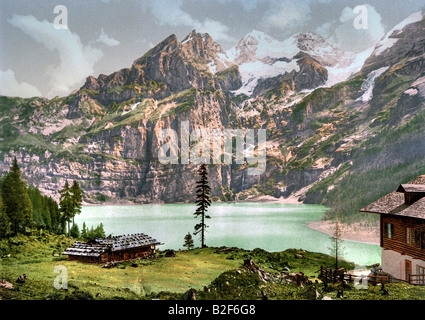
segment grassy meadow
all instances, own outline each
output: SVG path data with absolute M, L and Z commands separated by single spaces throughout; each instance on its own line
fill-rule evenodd
M 0 300 L 132 300 L 169 299 L 186 300 L 189 290 L 194 290 L 198 300 L 255 300 L 262 299 L 262 292 L 266 292 L 269 299 L 278 300 L 314 300 L 326 296 L 336 299 L 338 285 L 325 286 L 317 279 L 321 265 L 332 266 L 335 258 L 324 254 L 295 249 L 290 249 L 283 252 L 268 252 L 261 249 L 248 250 L 220 247 L 177 251 L 175 257 L 166 257 L 163 251 L 159 251 L 155 258 L 122 262 L 113 267 L 105 268 L 98 264 L 69 261 L 60 253 L 75 241 L 70 238 L 45 232 L 36 232 L 32 235 L 20 235 L 0 241 L 0 278 L 13 284 L 13 289 L 0 287 Z M 356 290 L 352 284 L 344 288 L 344 299 L 353 300 L 398 299 L 425 299 L 425 288 L 397 283 L 385 286 L 390 295 L 383 295 L 380 286 L 369 286 L 367 290 Z M 313 284 L 301 287 L 294 284 L 272 281 L 263 283 L 256 274 L 242 270 L 243 260 L 251 257 L 257 265 L 270 274 L 279 274 L 286 269 L 292 272 L 304 272 Z M 54 272 L 56 266 L 66 266 L 68 285 L 67 290 L 54 288 L 55 278 L 64 274 Z M 349 270 L 354 268 L 355 264 L 345 261 L 340 261 L 339 265 Z M 26 277 L 24 283 L 18 283 L 17 279 L 25 273 Z

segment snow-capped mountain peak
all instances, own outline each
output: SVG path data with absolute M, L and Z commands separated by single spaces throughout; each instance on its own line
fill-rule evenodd
M 226 52 L 226 54 L 229 60 L 239 65 L 249 62 L 253 62 L 259 59 L 263 58 L 267 56 L 272 56 L 276 53 L 281 54 L 282 52 L 282 43 L 261 31 L 253 30 L 243 38 L 232 48 Z
M 271 42 L 276 40 L 274 39 L 265 33 L 261 31 L 257 30 L 253 30 L 243 38 L 242 41 L 256 40 L 258 42 Z
M 248 34 L 232 48 L 226 52 L 227 59 L 238 66 L 242 77 L 243 87 L 234 93 L 251 95 L 259 80 L 274 77 L 288 73 L 301 71 L 298 62 L 298 56 L 301 51 L 317 61 L 325 68 L 344 68 L 352 64 L 356 57 L 355 54 L 344 52 L 326 42 L 323 38 L 316 34 L 312 33 L 301 33 L 293 35 L 287 39 L 282 41 L 275 39 L 261 31 L 254 30 Z

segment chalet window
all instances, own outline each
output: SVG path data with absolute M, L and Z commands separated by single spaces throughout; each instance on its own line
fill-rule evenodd
M 417 283 L 418 284 L 424 285 L 425 283 L 425 268 L 420 266 L 417 266 L 417 272 L 418 276 Z
M 394 235 L 394 226 L 393 224 L 385 223 L 384 228 L 384 237 L 390 239 L 392 239 Z
M 421 246 L 420 233 L 420 232 L 414 229 L 408 228 L 407 227 L 406 238 L 406 243 L 414 246 L 419 248 Z
M 425 231 L 423 231 L 420 233 L 421 237 L 421 249 L 425 249 Z

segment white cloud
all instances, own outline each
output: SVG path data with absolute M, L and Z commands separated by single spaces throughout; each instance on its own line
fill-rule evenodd
M 108 46 L 117 46 L 121 43 L 119 41 L 115 39 L 110 37 L 106 34 L 105 33 L 103 27 L 101 30 L 101 33 L 99 37 L 99 38 L 95 41 L 100 42 Z
M 354 10 L 356 8 L 345 7 L 342 11 L 338 20 L 326 23 L 319 27 L 315 30 L 317 33 L 346 51 L 361 52 L 376 45 L 385 34 L 385 30 L 380 15 L 373 6 L 367 4 L 363 6 L 367 9 L 366 14 L 367 21 L 363 21 L 362 23 L 367 22 L 367 29 L 356 27 L 356 19 L 359 19 L 361 13 Z
M 277 28 L 296 28 L 296 27 L 304 24 L 309 17 L 310 13 L 310 9 L 309 2 L 293 1 L 275 1 L 271 3 L 271 7 L 265 15 L 264 22 L 267 26 Z
M 327 39 L 331 37 L 333 33 L 332 27 L 334 26 L 335 22 L 336 21 L 329 21 L 331 22 L 327 22 L 316 28 L 315 33 Z
M 36 87 L 24 82 L 18 83 L 15 77 L 15 72 L 9 69 L 5 71 L 0 70 L 0 95 L 15 97 L 30 98 L 30 97 L 43 96 L 40 92 Z
M 79 36 L 68 29 L 55 29 L 53 24 L 45 20 L 40 21 L 31 15 L 25 16 L 13 15 L 12 19 L 8 19 L 9 23 L 20 29 L 34 40 L 43 45 L 49 50 L 58 53 L 59 65 L 52 65 L 48 68 L 47 73 L 50 79 L 49 86 L 50 89 L 46 97 L 60 96 L 67 95 L 84 81 L 86 77 L 94 73 L 94 64 L 103 56 L 103 52 L 99 49 L 88 46 L 82 44 Z
M 152 13 L 160 25 L 181 26 L 185 26 L 190 27 L 201 33 L 208 33 L 216 41 L 236 41 L 233 37 L 228 34 L 230 28 L 218 21 L 207 18 L 203 21 L 196 20 L 189 14 L 181 9 L 181 1 L 151 0 L 149 4 Z
M 209 33 L 213 39 L 218 41 L 222 40 L 227 41 L 236 41 L 233 37 L 228 35 L 228 27 L 224 25 L 218 21 L 209 19 L 206 19 L 203 23 L 198 23 L 194 25 L 195 29 L 202 33 Z

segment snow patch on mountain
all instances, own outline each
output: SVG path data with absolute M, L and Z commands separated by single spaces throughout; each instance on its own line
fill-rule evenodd
M 420 96 L 425 97 L 425 77 L 420 77 L 404 92 L 406 94 L 413 97 L 419 94 Z
M 357 55 L 351 52 L 345 52 L 335 47 L 328 43 L 321 37 L 313 33 L 304 33 L 296 34 L 283 41 L 279 41 L 260 31 L 254 30 L 243 38 L 239 43 L 232 48 L 226 51 L 226 59 L 232 63 L 239 65 L 243 86 L 233 93 L 238 94 L 245 94 L 250 96 L 257 85 L 259 80 L 274 77 L 295 71 L 299 72 L 300 68 L 295 57 L 298 53 L 303 52 L 309 55 L 318 61 L 322 66 L 328 70 L 328 81 L 325 86 L 331 86 L 335 84 L 346 80 L 352 75 L 360 71 L 365 61 L 370 55 L 373 52 L 374 48 L 369 49 Z
M 299 67 L 296 61 L 291 58 L 300 51 L 292 38 L 282 42 L 277 40 L 258 30 L 254 30 L 243 38 L 238 44 L 226 52 L 227 59 L 232 63 L 239 65 L 239 70 L 243 84 L 241 88 L 233 92 L 235 95 L 244 94 L 250 96 L 257 85 L 260 79 L 275 77 L 282 74 L 289 73 L 293 71 L 299 71 Z
M 260 79 L 273 77 L 294 71 L 298 72 L 300 70 L 296 60 L 293 60 L 289 62 L 279 61 L 271 65 L 260 61 L 250 62 L 240 65 L 239 68 L 243 84 L 241 88 L 233 92 L 236 95 L 244 94 L 248 96 L 252 94 Z
M 389 69 L 389 67 L 383 67 L 376 70 L 372 71 L 362 85 L 361 88 L 364 93 L 361 97 L 356 100 L 358 101 L 367 102 L 371 100 L 373 97 L 373 90 L 375 86 L 376 81 L 383 73 Z
M 234 63 L 239 65 L 245 63 L 259 60 L 272 62 L 276 60 L 290 60 L 300 52 L 304 52 L 308 54 L 325 66 L 334 66 L 339 63 L 342 66 L 347 66 L 355 59 L 355 55 L 350 52 L 345 52 L 335 47 L 328 43 L 321 37 L 313 33 L 302 33 L 296 34 L 283 41 L 277 40 L 260 31 L 254 30 L 243 38 L 238 44 L 226 52 L 227 58 Z
M 407 18 L 397 25 L 385 35 L 383 39 L 376 45 L 376 49 L 375 54 L 377 56 L 381 54 L 392 47 L 397 43 L 399 39 L 395 38 L 404 28 L 410 24 L 418 22 L 422 20 L 423 18 L 423 14 L 421 11 L 415 13 L 411 15 Z
M 352 76 L 360 71 L 364 65 L 365 61 L 370 57 L 374 50 L 374 46 L 360 53 L 358 53 L 348 66 L 346 65 L 342 65 L 338 64 L 334 67 L 327 67 L 328 73 L 328 80 L 325 86 L 330 87 L 338 83 L 346 81 Z
M 410 96 L 414 96 L 418 94 L 419 92 L 419 90 L 415 88 L 410 88 L 404 92 L 406 94 Z
M 208 65 L 208 67 L 211 73 L 214 74 L 225 69 L 229 68 L 232 64 L 224 53 L 219 52 L 218 54 L 217 52 L 217 57 L 216 59 L 211 61 Z
M 124 110 L 122 113 L 122 115 L 124 115 L 134 110 L 140 103 L 141 102 L 136 102 L 138 103 L 133 104 L 130 110 Z

